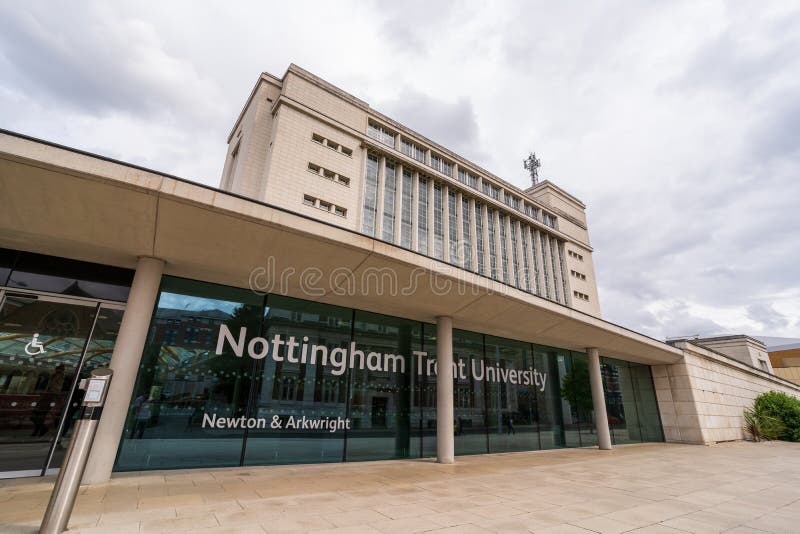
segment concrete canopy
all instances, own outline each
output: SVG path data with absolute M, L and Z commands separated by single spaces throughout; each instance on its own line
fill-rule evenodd
M 166 260 L 165 274 L 246 288 L 255 282 L 256 288 L 300 298 L 429 322 L 440 316 L 451 316 L 457 328 L 575 350 L 596 347 L 603 356 L 650 364 L 673 363 L 681 359 L 681 351 L 651 338 L 420 254 L 271 206 L 177 178 L 6 132 L 0 132 L 0 196 L 4 203 L 0 215 L 0 246 L 133 269 L 139 256 L 151 256 Z

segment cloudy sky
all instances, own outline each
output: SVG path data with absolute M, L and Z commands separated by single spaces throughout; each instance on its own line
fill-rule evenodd
M 655 337 L 724 333 L 800 337 L 800 6 L 797 2 L 414 2 L 212 2 L 16 2 L 0 0 L 0 127 L 161 170 L 214 186 L 218 185 L 229 130 L 261 70 L 281 76 L 292 61 L 370 103 L 374 107 L 520 186 L 528 185 L 521 159 L 534 149 L 543 161 L 542 174 L 586 202 L 604 318 Z

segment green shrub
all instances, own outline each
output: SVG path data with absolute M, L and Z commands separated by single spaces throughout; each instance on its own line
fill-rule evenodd
M 773 391 L 759 395 L 755 400 L 753 411 L 757 416 L 772 418 L 776 419 L 782 423 L 783 428 L 776 439 L 791 441 L 800 441 L 800 399 L 794 398 L 784 393 Z
M 767 415 L 762 411 L 758 411 L 754 409 L 744 409 L 744 416 L 745 424 L 744 429 L 752 438 L 756 442 L 764 440 L 778 440 L 785 430 L 785 425 L 778 418 Z

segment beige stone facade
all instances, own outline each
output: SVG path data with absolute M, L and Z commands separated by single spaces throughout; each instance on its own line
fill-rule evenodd
M 601 316 L 584 203 L 547 180 L 524 191 L 371 108 L 368 104 L 292 64 L 281 79 L 265 73 L 260 77 L 228 138 L 228 150 L 220 188 L 386 241 L 595 316 Z
M 674 342 L 676 347 L 683 350 L 683 360 L 675 364 L 652 366 L 652 373 L 666 441 L 704 444 L 745 439 L 743 413 L 745 408 L 752 407 L 754 399 L 763 392 L 778 391 L 800 398 L 800 387 L 767 372 L 687 341 Z

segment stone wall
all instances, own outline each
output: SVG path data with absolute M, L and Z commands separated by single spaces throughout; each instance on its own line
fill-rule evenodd
M 772 390 L 779 391 L 800 398 L 800 387 L 766 372 L 746 365 L 721 354 L 686 342 L 679 342 L 674 345 L 684 351 L 684 359 L 676 364 L 653 366 L 652 371 L 666 441 L 673 442 L 704 444 L 745 439 L 743 413 L 745 407 L 751 407 L 755 398 L 760 394 Z

